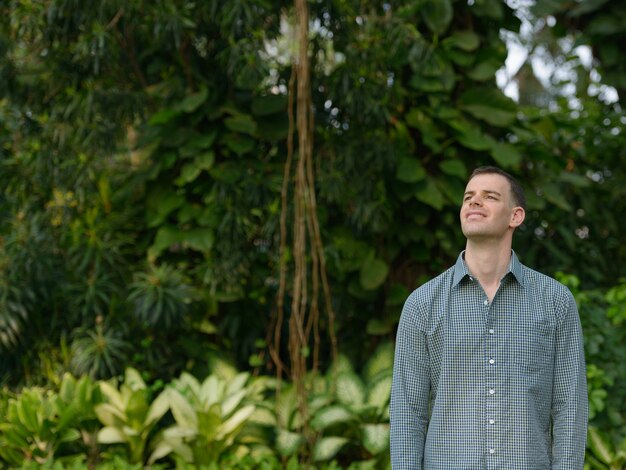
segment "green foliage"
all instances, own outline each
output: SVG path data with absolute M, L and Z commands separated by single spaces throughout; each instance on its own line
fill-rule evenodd
M 41 465 L 54 459 L 61 461 L 65 459 L 70 461 L 89 451 L 93 441 L 95 415 L 93 409 L 101 400 L 98 388 L 91 380 L 86 377 L 77 380 L 67 373 L 61 382 L 59 392 L 55 393 L 38 388 L 24 389 L 18 396 L 8 399 L 5 416 L 0 424 L 0 456 L 8 465 L 17 466 L 30 462 Z
M 386 469 L 389 465 L 389 402 L 391 386 L 391 374 L 393 363 L 393 347 L 391 343 L 383 343 L 376 350 L 365 365 L 362 375 L 356 374 L 351 364 L 345 357 L 341 357 L 331 368 L 324 377 L 310 377 L 307 409 L 310 414 L 309 426 L 315 433 L 315 441 L 311 451 L 311 457 L 314 462 L 323 463 L 336 459 L 340 462 L 350 462 L 356 467 Z M 306 440 L 302 427 L 304 423 L 295 396 L 295 390 L 291 387 L 286 387 L 277 398 L 277 419 L 278 429 L 276 447 L 279 454 L 287 456 L 303 453 Z
M 121 372 L 124 366 L 129 345 L 118 332 L 101 324 L 96 324 L 95 329 L 79 328 L 75 331 L 71 347 L 71 368 L 76 375 L 88 375 L 93 378 L 100 378 L 113 376 Z
M 185 462 L 200 465 L 216 464 L 228 456 L 236 455 L 241 456 L 262 451 L 261 446 L 265 446 L 265 454 L 271 454 L 268 445 L 268 428 L 272 423 L 258 421 L 262 414 L 258 412 L 255 420 L 255 413 L 267 386 L 267 379 L 257 378 L 252 380 L 247 372 L 226 379 L 212 374 L 201 383 L 190 374 L 185 373 L 164 391 L 169 408 L 175 420 L 175 424 L 164 429 L 153 443 L 153 449 L 149 464 L 171 454 Z
M 107 379 L 131 365 L 150 380 L 178 378 L 184 369 L 205 378 L 218 351 L 245 365 L 253 353 L 261 373 L 270 369 L 263 347 L 278 285 L 278 245 L 281 187 L 287 148 L 291 2 L 106 1 L 94 8 L 91 3 L 54 0 L 43 2 L 10 2 L 0 8 L 0 307 L 0 377 L 13 387 L 51 382 L 65 370 Z M 620 406 L 624 400 L 624 288 L 618 281 L 626 253 L 624 234 L 625 195 L 623 110 L 600 102 L 587 87 L 589 74 L 571 56 L 558 59 L 575 66 L 577 101 L 553 95 L 549 109 L 514 103 L 495 86 L 494 75 L 507 58 L 501 30 L 517 31 L 520 22 L 504 2 L 404 1 L 390 3 L 367 1 L 310 2 L 312 79 L 317 203 L 337 322 L 340 350 L 355 365 L 338 367 L 336 376 L 310 378 L 311 427 L 322 437 L 307 456 L 331 467 L 333 460 L 382 463 L 388 376 L 368 372 L 363 359 L 393 335 L 403 300 L 413 288 L 451 264 L 465 243 L 458 227 L 458 207 L 469 172 L 479 164 L 497 164 L 518 176 L 528 191 L 527 219 L 516 235 L 516 249 L 524 263 L 546 273 L 576 273 L 580 283 L 575 289 L 584 324 L 593 422 L 600 429 L 613 429 L 612 443 L 626 434 Z M 151 416 L 151 391 L 134 377 L 121 385 L 102 385 L 109 402 L 98 410 L 110 423 L 101 436 L 138 465 L 147 461 L 161 427 L 180 426 L 164 396 Z M 567 12 L 565 2 L 537 2 L 538 14 L 556 14 L 555 34 L 591 42 L 602 77 L 622 91 L 623 71 L 615 51 L 623 32 L 619 2 L 583 2 Z M 270 406 L 256 404 L 254 413 L 208 446 L 221 462 L 232 462 L 232 446 L 279 449 L 281 456 L 291 456 L 307 444 L 292 390 L 285 385 L 275 417 Z M 210 412 L 175 386 L 196 415 L 223 424 L 230 419 L 223 409 Z M 178 439 L 191 450 L 208 438 L 199 425 L 196 434 Z M 328 348 L 322 347 L 321 367 L 329 366 Z M 30 403 L 49 398 L 31 394 Z
M 150 392 L 138 371 L 129 367 L 125 373 L 124 382 L 118 386 L 115 382 L 100 382 L 100 388 L 106 402 L 96 406 L 94 411 L 104 427 L 98 431 L 97 439 L 100 444 L 125 444 L 122 448 L 126 450 L 128 460 L 132 463 L 144 463 L 147 459 L 147 446 L 153 435 L 152 431 L 157 423 L 168 410 L 168 404 L 165 392 L 160 393 L 152 402 Z
M 134 282 L 131 286 L 128 300 L 134 303 L 135 307 L 134 313 L 140 321 L 152 327 L 172 328 L 184 322 L 184 317 L 188 310 L 189 304 L 193 301 L 195 296 L 192 288 L 185 281 L 182 275 L 172 267 L 167 265 L 151 266 L 148 273 L 137 273 Z
M 588 435 L 588 451 L 587 459 L 588 463 L 585 468 L 596 470 L 623 470 L 626 466 L 626 439 L 617 445 L 613 445 L 610 440 L 610 437 L 593 426 L 590 425 Z

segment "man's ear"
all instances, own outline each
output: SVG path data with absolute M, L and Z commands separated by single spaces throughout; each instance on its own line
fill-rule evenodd
M 512 209 L 510 224 L 510 227 L 515 228 L 519 227 L 523 222 L 525 218 L 525 210 L 521 207 L 517 206 Z

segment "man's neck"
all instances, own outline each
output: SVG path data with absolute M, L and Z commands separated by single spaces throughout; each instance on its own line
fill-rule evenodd
M 469 271 L 480 283 L 489 299 L 492 300 L 499 287 L 500 281 L 508 271 L 511 258 L 511 243 L 504 242 L 496 245 L 492 243 L 479 243 L 468 240 L 467 242 L 464 260 Z

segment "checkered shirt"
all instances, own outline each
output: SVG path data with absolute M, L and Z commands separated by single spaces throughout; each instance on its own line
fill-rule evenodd
M 588 414 L 585 364 L 581 326 L 574 298 L 566 287 L 554 280 L 522 265 L 514 252 L 508 270 L 491 304 L 479 283 L 467 270 L 462 252 L 455 265 L 413 292 L 406 301 L 398 327 L 390 408 L 391 430 L 391 460 L 393 470 L 583 470 Z

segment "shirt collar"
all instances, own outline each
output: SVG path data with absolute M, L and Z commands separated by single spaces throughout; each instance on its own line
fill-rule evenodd
M 453 286 L 456 286 L 465 276 L 471 277 L 471 275 L 464 260 L 465 249 L 463 250 L 458 257 L 454 267 Z M 519 284 L 524 285 L 524 280 L 522 272 L 522 266 L 515 252 L 512 249 L 509 269 L 505 275 L 506 276 L 509 272 L 515 277 Z

